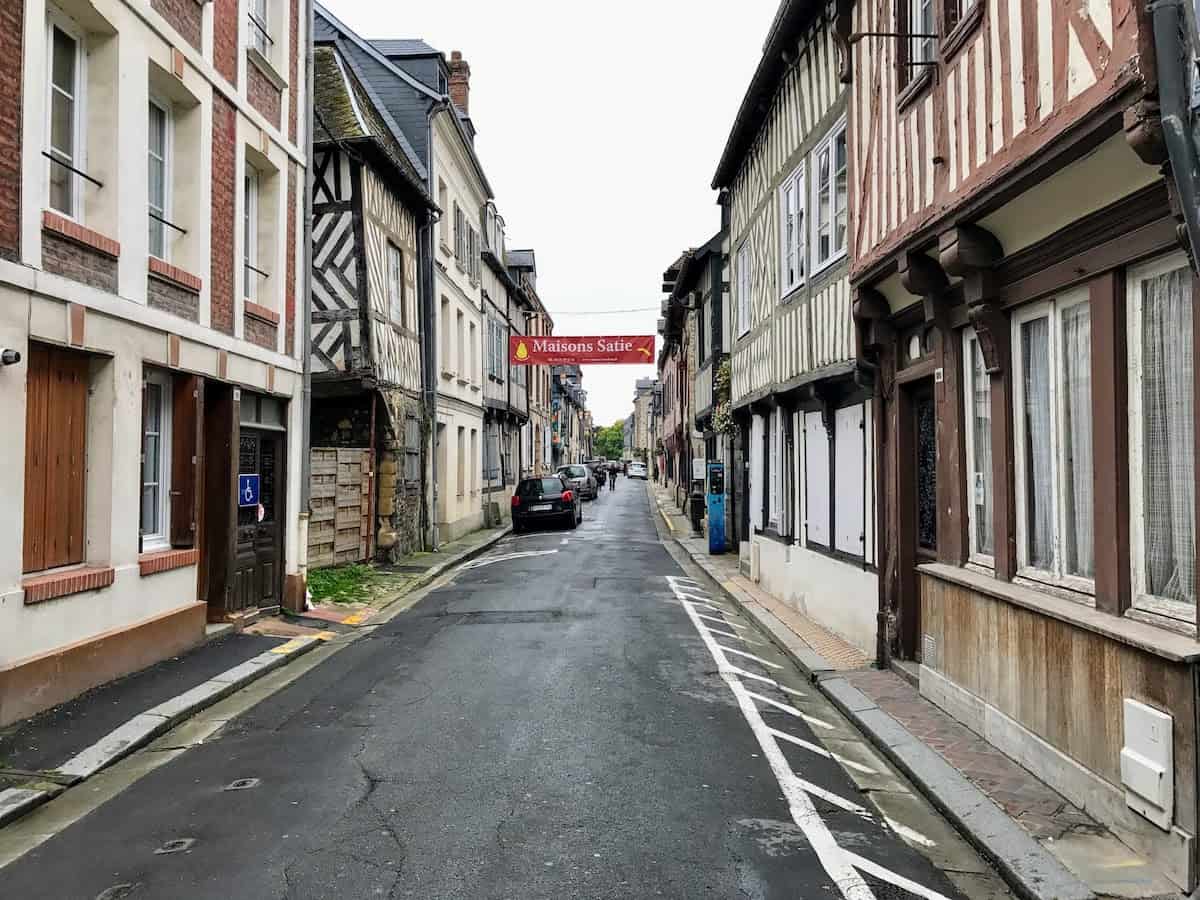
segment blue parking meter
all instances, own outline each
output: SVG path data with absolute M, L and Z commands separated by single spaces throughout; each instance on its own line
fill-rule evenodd
M 709 462 L 707 468 L 708 477 L 706 498 L 710 555 L 717 555 L 725 553 L 725 465 L 720 462 Z

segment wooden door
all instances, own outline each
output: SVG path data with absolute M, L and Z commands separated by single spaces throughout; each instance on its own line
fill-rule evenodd
M 903 388 L 900 394 L 900 481 L 899 504 L 900 534 L 898 562 L 900 579 L 899 618 L 900 657 L 906 659 L 921 660 L 921 608 L 920 585 L 915 566 L 937 559 L 937 411 L 933 385 L 928 378 Z
M 232 594 L 229 611 L 233 612 L 260 607 L 278 606 L 281 602 L 282 516 L 283 488 L 283 441 L 280 433 L 242 426 L 239 439 L 238 474 L 259 474 L 260 495 L 258 506 L 238 507 Z

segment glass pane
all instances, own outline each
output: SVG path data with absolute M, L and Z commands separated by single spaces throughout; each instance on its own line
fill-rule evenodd
M 150 102 L 148 113 L 148 144 L 151 155 L 161 159 L 165 157 L 166 147 L 166 115 L 162 108 Z
M 1085 302 L 1067 308 L 1062 314 L 1062 380 L 1063 418 L 1062 427 L 1063 461 L 1064 571 L 1068 574 L 1094 578 L 1094 492 L 1093 477 L 1090 306 Z
M 162 389 L 159 384 L 151 382 L 145 385 L 144 429 L 146 433 L 158 434 L 161 430 L 161 413 Z
M 67 95 L 57 90 L 51 90 L 51 131 L 50 138 L 51 148 L 69 162 L 73 161 L 74 153 L 74 100 Z M 55 168 L 64 171 L 61 166 Z
M 166 256 L 166 226 L 161 222 L 153 218 L 149 218 L 149 254 L 164 260 Z
M 974 538 L 976 552 L 988 555 L 994 554 L 993 492 L 990 395 L 990 377 L 986 372 L 982 353 L 978 340 L 971 340 L 970 347 L 972 363 L 970 393 L 972 404 L 971 424 L 973 445 L 972 472 L 972 493 Z
M 77 44 L 74 39 L 55 26 L 53 30 L 52 71 L 52 84 L 72 97 L 75 95 L 75 85 Z
M 160 462 L 159 448 L 160 444 L 160 437 L 156 434 L 148 433 L 143 436 L 143 460 L 142 469 L 144 483 L 157 482 Z
M 1141 281 L 1142 317 L 1142 407 L 1143 415 L 1144 567 L 1147 592 L 1154 596 L 1195 604 L 1196 586 L 1194 435 L 1192 309 L 1190 272 L 1185 268 Z
M 1054 530 L 1052 464 L 1052 431 L 1054 424 L 1050 400 L 1049 337 L 1049 319 L 1044 317 L 1021 324 L 1021 352 L 1024 395 L 1025 467 L 1026 539 L 1026 556 L 1028 565 L 1050 571 L 1054 563 Z
M 52 209 L 69 216 L 74 215 L 74 210 L 72 190 L 72 176 L 66 169 L 61 166 L 51 163 L 49 167 L 50 192 L 49 204 Z
M 158 485 L 145 485 L 142 491 L 140 521 L 141 532 L 146 535 L 153 535 L 161 533 L 159 521 Z

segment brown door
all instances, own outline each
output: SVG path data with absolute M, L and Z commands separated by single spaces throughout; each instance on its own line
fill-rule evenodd
M 277 432 L 242 426 L 239 439 L 238 474 L 259 474 L 259 505 L 238 507 L 231 612 L 253 608 L 278 606 L 281 601 L 280 563 L 282 555 L 282 540 L 283 436 Z
M 937 412 L 932 382 L 923 380 L 901 390 L 900 427 L 900 542 L 898 563 L 900 568 L 899 637 L 901 658 L 917 660 L 921 659 L 921 598 L 916 566 L 937 559 Z

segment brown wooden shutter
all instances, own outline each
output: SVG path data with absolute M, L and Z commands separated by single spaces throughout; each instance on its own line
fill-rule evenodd
M 24 568 L 28 572 L 83 562 L 84 556 L 84 529 L 87 399 L 89 379 L 89 358 L 85 355 L 31 344 L 27 396 Z
M 26 394 L 27 412 L 25 446 L 24 538 L 23 557 L 23 572 L 39 571 L 45 568 L 46 467 L 48 402 L 50 393 L 49 378 L 49 348 L 30 343 L 28 355 Z
M 203 381 L 198 375 L 176 375 L 173 379 L 170 496 L 170 542 L 173 547 L 189 548 L 197 545 L 197 501 L 199 489 L 200 453 L 199 436 L 202 432 L 201 426 Z

